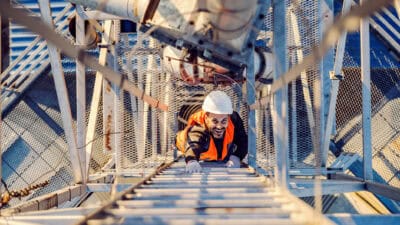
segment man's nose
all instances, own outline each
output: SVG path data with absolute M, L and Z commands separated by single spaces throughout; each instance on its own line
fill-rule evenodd
M 216 127 L 220 129 L 220 128 L 224 128 L 223 127 L 222 123 L 217 123 Z

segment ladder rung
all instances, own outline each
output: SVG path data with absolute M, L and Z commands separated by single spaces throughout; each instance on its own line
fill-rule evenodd
M 163 190 L 165 194 L 166 193 L 252 193 L 269 192 L 274 191 L 274 188 L 260 187 L 254 188 L 247 187 L 225 188 L 210 188 L 208 187 L 200 189 L 177 188 L 172 188 L 165 190 L 164 190 L 160 188 L 150 188 L 151 186 L 146 187 L 148 188 L 141 188 L 135 189 L 135 192 L 138 193 L 154 194 L 158 194 L 162 193 Z
M 169 177 L 159 176 L 151 179 L 153 183 L 161 182 L 178 182 L 197 181 L 205 180 L 210 181 L 223 181 L 227 182 L 236 181 L 240 181 L 244 182 L 251 181 L 256 181 L 260 182 L 265 180 L 266 179 L 262 177 L 252 176 L 251 177 L 245 176 L 236 176 L 230 177 L 232 176 L 223 177 L 225 176 L 213 177 L 200 177 L 202 176 L 194 177 Z
M 161 200 L 135 200 L 117 201 L 117 203 L 120 207 L 129 208 L 149 208 L 158 207 L 169 208 L 173 207 L 178 208 L 184 208 L 188 207 L 197 208 L 214 208 L 216 207 L 221 208 L 250 207 L 254 208 L 261 207 L 281 207 L 283 203 L 288 203 L 288 201 L 284 200 L 281 202 L 277 201 L 273 201 L 261 199 L 236 199 L 214 200 L 216 199 L 208 200 Z
M 200 200 L 209 199 L 230 199 L 234 198 L 239 199 L 256 199 L 254 198 L 263 199 L 268 199 L 279 198 L 283 196 L 276 194 L 278 193 L 272 193 L 264 192 L 262 193 L 199 193 L 159 193 L 156 195 L 148 195 L 139 193 L 137 194 L 129 194 L 125 195 L 125 198 L 131 200 L 146 200 L 169 199 L 169 200 L 176 199 L 196 199 Z
M 266 213 L 241 213 L 233 214 L 228 212 L 232 209 L 225 208 L 225 213 L 215 214 L 207 214 L 209 213 L 203 214 L 198 214 L 200 213 L 195 211 L 190 214 L 181 214 L 173 212 L 162 214 L 146 215 L 148 214 L 142 215 L 133 215 L 128 212 L 132 209 L 122 211 L 118 210 L 107 210 L 107 212 L 115 216 L 122 216 L 126 219 L 134 219 L 147 220 L 151 220 L 155 218 L 162 220 L 169 219 L 191 219 L 189 218 L 198 219 L 240 219 L 244 217 L 247 218 L 258 218 L 262 219 L 281 218 L 290 218 L 290 213 L 282 211 L 282 212 Z M 180 209 L 175 209 L 175 211 L 180 211 Z
M 177 186 L 184 185 L 191 185 L 189 186 L 198 185 L 209 185 L 207 186 L 213 185 L 217 186 L 222 185 L 224 186 L 229 185 L 238 185 L 242 186 L 253 185 L 261 185 L 264 179 L 258 179 L 247 179 L 237 180 L 239 179 L 233 180 L 210 180 L 206 179 L 196 180 L 182 180 L 178 181 L 164 180 L 159 180 L 155 179 L 146 183 L 146 185 L 163 185 L 170 186 L 179 185 Z
M 239 178 L 252 177 L 256 177 L 256 175 L 254 174 L 249 173 L 247 174 L 230 174 L 228 175 L 224 173 L 220 174 L 215 174 L 213 173 L 209 174 L 193 173 L 195 174 L 178 173 L 176 174 L 162 174 L 155 177 L 159 178 L 157 177 L 164 178 L 206 178 L 224 178 L 228 177 L 232 178 L 241 177 Z
M 162 215 L 194 215 L 192 214 L 201 215 L 221 215 L 244 214 L 248 215 L 253 214 L 277 214 L 288 215 L 295 211 L 289 211 L 285 209 L 279 208 L 271 208 L 266 208 L 207 208 L 203 209 L 185 208 L 179 208 L 179 211 L 175 208 L 157 208 L 149 209 L 145 208 L 125 209 L 110 209 L 106 211 L 110 213 L 119 216 L 146 216 L 157 215 L 155 216 Z
M 260 218 L 256 218 L 228 219 L 225 218 L 221 219 L 179 219 L 157 220 L 158 219 L 152 220 L 150 219 L 145 221 L 141 220 L 129 219 L 124 220 L 120 219 L 116 219 L 108 221 L 103 219 L 93 220 L 89 220 L 87 224 L 90 225 L 98 225 L 103 224 L 101 225 L 112 224 L 133 224 L 154 225 L 158 225 L 162 224 L 167 225 L 192 225 L 196 224 L 209 225 L 219 225 L 217 224 L 225 225 L 229 224 L 230 225 L 244 225 L 242 224 L 251 225 L 263 225 L 267 224 L 272 225 L 293 225 L 298 224 L 290 219 L 284 218 L 276 219 L 276 218 L 265 220 L 261 220 Z

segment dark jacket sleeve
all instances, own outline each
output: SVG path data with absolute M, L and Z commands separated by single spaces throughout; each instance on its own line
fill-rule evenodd
M 185 161 L 187 162 L 191 160 L 199 160 L 201 153 L 208 151 L 210 139 L 210 135 L 206 128 L 199 126 L 194 126 L 189 129 L 188 134 L 186 146 L 185 157 Z
M 248 152 L 248 137 L 244 127 L 243 122 L 238 113 L 237 112 L 233 112 L 232 116 L 231 114 L 231 119 L 235 127 L 233 144 L 236 144 L 237 148 L 235 152 L 232 154 L 240 158 L 241 161 L 247 154 Z

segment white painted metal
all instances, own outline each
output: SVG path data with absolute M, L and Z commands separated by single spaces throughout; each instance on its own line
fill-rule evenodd
M 12 63 L 5 69 L 7 70 L 2 71 L 2 76 L 4 76 L 7 74 L 25 57 L 27 53 L 31 51 L 34 46 L 42 39 L 39 35 L 38 37 L 36 37 L 26 49 L 22 52 L 20 54 L 16 59 L 12 61 Z M 58 22 L 71 8 L 73 6 L 69 4 L 54 18 L 54 23 Z M 61 25 L 56 28 L 56 31 L 59 31 L 62 26 L 63 25 Z
M 361 68 L 362 90 L 362 116 L 363 126 L 362 130 L 363 136 L 363 170 L 365 180 L 373 180 L 372 167 L 372 146 L 371 123 L 371 83 L 370 60 L 370 38 L 369 25 L 368 18 L 363 18 L 360 25 L 361 59 Z M 365 0 L 361 0 L 361 4 L 366 2 Z
M 327 52 L 319 66 L 320 70 L 320 84 L 321 90 L 320 92 L 321 104 L 319 112 L 319 118 L 320 116 L 318 135 L 319 137 L 318 144 L 321 155 L 321 169 L 326 167 L 328 159 L 328 150 L 323 148 L 324 142 L 325 130 L 326 124 L 326 120 L 328 116 L 330 93 L 331 84 L 332 82 L 330 78 L 330 71 L 332 71 L 334 66 L 334 55 L 335 49 L 331 48 Z M 321 0 L 319 3 L 320 18 L 324 18 L 319 22 L 319 40 L 321 40 L 326 30 L 331 26 L 333 22 L 334 12 L 333 13 L 334 5 L 334 0 Z
M 78 60 L 76 60 L 76 95 L 77 113 L 76 117 L 77 135 L 77 148 L 79 153 L 80 159 L 81 167 L 86 172 L 86 160 L 91 160 L 88 158 L 86 158 L 86 113 L 86 80 L 85 65 Z M 82 48 L 86 42 L 85 28 L 85 21 L 78 15 L 84 13 L 81 6 L 76 6 L 76 11 L 81 13 L 76 13 L 76 44 Z M 85 184 L 87 180 L 87 173 L 84 172 L 82 177 Z
M 103 76 L 100 72 L 96 72 L 95 84 L 94 85 L 91 105 L 89 115 L 89 119 L 87 131 L 86 142 L 87 145 L 85 150 L 86 150 L 86 174 L 88 174 L 89 167 L 89 163 L 91 158 L 91 153 L 93 149 L 93 141 L 95 137 L 96 127 L 97 121 L 97 117 L 99 109 L 101 93 L 102 90 Z M 111 30 L 112 21 L 105 21 L 104 25 L 104 32 L 102 36 L 102 44 L 107 46 L 110 42 L 109 37 Z M 101 48 L 99 56 L 99 65 L 106 65 L 107 54 L 108 48 Z
M 365 190 L 365 183 L 358 181 L 351 181 L 321 180 L 321 190 L 320 195 L 326 195 L 340 193 L 354 192 L 361 191 Z M 298 197 L 307 197 L 316 195 L 315 186 L 315 179 L 290 179 L 290 192 Z
M 76 144 L 75 133 L 73 127 L 73 123 L 71 111 L 63 71 L 61 63 L 61 59 L 60 54 L 57 49 L 52 43 L 48 43 L 48 47 L 50 59 L 52 67 L 54 81 L 55 83 L 58 101 L 62 117 L 64 129 L 69 149 L 70 155 L 70 159 L 71 163 L 75 182 L 80 184 L 82 181 L 82 175 L 83 171 L 80 165 L 80 160 Z M 54 27 L 49 4 L 49 0 L 39 0 L 40 9 L 42 16 L 43 20 L 46 22 L 48 26 Z
M 398 26 L 400 26 L 400 19 L 395 17 L 395 15 L 392 15 L 394 14 L 390 12 L 387 8 L 383 8 L 382 10 L 394 23 Z
M 68 0 L 71 2 L 76 4 L 85 6 L 89 8 L 99 10 L 108 13 L 126 18 L 130 18 L 136 22 L 141 22 L 148 6 L 151 2 L 148 0 L 109 0 L 105 1 L 91 0 Z
M 119 20 L 128 19 L 130 18 L 126 18 L 117 16 L 110 14 L 95 10 L 89 10 L 84 12 L 86 14 L 81 17 L 85 19 L 102 20 L 116 20 L 121 19 Z
M 379 32 L 386 40 L 387 41 L 399 52 L 400 46 L 400 45 L 397 41 L 392 38 L 390 34 L 389 34 L 377 23 L 371 18 L 369 18 L 369 22 L 373 28 Z
M 331 93 L 329 103 L 328 116 L 326 122 L 325 130 L 324 135 L 325 133 L 322 149 L 322 151 L 329 151 L 329 146 L 334 120 L 336 115 L 335 110 L 340 80 L 337 78 L 332 80 Z M 341 35 L 337 43 L 336 55 L 335 60 L 333 75 L 342 75 L 342 68 L 345 48 L 347 33 L 345 30 Z M 343 3 L 342 13 L 345 14 L 349 11 L 351 6 L 352 0 L 345 0 Z
M 41 53 L 41 52 L 45 46 L 46 48 L 46 44 L 45 42 L 41 42 L 43 43 L 39 44 L 38 48 L 33 51 L 31 55 L 29 55 L 27 59 L 21 64 L 20 65 L 17 70 L 13 71 L 13 74 L 15 74 L 15 76 L 8 76 L 8 80 L 7 78 L 3 83 L 5 85 L 9 87 L 10 87 L 16 78 L 18 79 L 18 76 L 20 76 L 20 74 L 25 68 L 28 64 L 31 64 L 31 69 L 33 64 L 34 67 L 36 64 L 31 62 L 37 57 L 38 54 L 44 55 L 48 54 L 44 52 Z M 29 69 L 28 71 L 30 72 Z
M 379 19 L 378 20 L 382 22 L 382 24 L 386 26 L 386 28 L 390 30 L 395 36 L 398 39 L 400 39 L 400 31 L 395 29 L 387 20 L 378 13 L 374 13 L 375 17 Z
M 256 137 L 257 137 L 256 132 L 256 125 L 255 110 L 249 110 L 248 113 L 248 133 L 248 164 L 254 168 L 258 167 L 257 166 L 257 164 Z M 255 72 L 254 55 L 250 54 L 247 67 L 245 71 L 246 73 L 246 87 L 247 103 L 250 104 L 254 104 L 256 95 L 254 87 L 255 81 Z
M 307 117 L 310 129 L 311 136 L 314 136 L 315 124 L 313 114 L 312 103 L 311 99 L 310 88 L 308 84 L 306 71 L 302 71 L 300 75 L 302 90 L 304 97 L 305 106 L 307 113 Z M 298 62 L 300 62 L 304 59 L 302 48 L 301 35 L 299 29 L 297 16 L 295 14 L 291 9 L 289 9 L 291 30 L 293 31 L 293 35 L 294 43 L 296 47 L 296 54 Z M 293 153 L 297 151 L 297 138 L 295 137 L 292 141 Z M 297 125 L 291 127 L 293 130 L 292 135 L 297 136 Z M 295 124 L 298 122 L 292 120 L 293 124 Z M 292 104 L 296 104 L 295 98 L 294 100 Z M 293 88 L 297 87 L 293 83 Z M 294 118 L 296 113 L 292 113 L 295 115 L 292 115 Z M 292 93 L 294 94 L 297 92 L 295 91 Z M 297 162 L 297 156 L 295 159 Z M 296 141 L 296 143 L 293 142 Z
M 121 108 L 123 104 L 122 95 L 123 95 L 119 85 L 114 83 L 112 86 L 113 90 L 114 99 L 113 116 L 114 120 L 112 125 L 113 125 L 114 134 L 111 136 L 114 136 L 113 140 L 114 140 L 113 147 L 114 145 L 114 153 L 112 157 L 116 157 L 117 152 L 121 152 L 122 134 L 124 124 L 121 118 L 122 112 Z M 120 21 L 114 19 L 112 29 L 112 41 L 115 43 L 111 47 L 111 52 L 113 56 L 113 61 L 112 63 L 114 71 L 118 71 L 118 53 L 116 49 L 119 44 L 120 40 Z M 119 172 L 119 167 L 116 167 L 118 173 Z
M 118 220 L 128 224 L 136 223 L 143 224 L 171 224 L 190 223 L 199 223 L 212 224 L 216 223 L 251 224 L 333 224 L 328 220 L 292 195 L 276 186 L 272 186 L 269 179 L 261 176 L 257 176 L 252 169 L 243 169 L 211 168 L 203 166 L 207 173 L 193 174 L 181 173 L 175 176 L 168 175 L 170 171 L 175 173 L 179 171 L 184 171 L 184 163 L 180 161 L 160 173 L 148 181 L 129 192 L 124 194 L 123 200 L 116 201 L 94 217 L 84 222 L 90 224 L 101 224 L 114 223 Z M 203 181 L 209 185 L 194 184 L 186 180 Z M 168 182 L 164 184 L 153 184 L 157 181 Z M 236 175 L 231 177 L 231 173 Z
M 103 135 L 104 133 L 103 142 L 103 149 L 104 153 L 111 154 L 115 152 L 115 129 L 114 125 L 115 121 L 114 112 L 114 107 L 116 99 L 115 98 L 116 94 L 111 82 L 107 81 L 108 80 L 103 80 L 103 92 L 102 90 L 103 96 L 102 94 L 103 100 L 102 98 L 103 106 Z M 108 56 L 108 61 L 110 66 L 113 60 L 109 53 Z
M 274 139 L 274 143 L 276 159 L 275 175 L 276 183 L 286 188 L 288 184 L 287 178 L 288 180 L 288 138 L 287 105 L 287 86 L 286 84 L 274 93 L 271 110 L 273 122 Z M 274 82 L 280 79 L 280 76 L 286 72 L 288 67 L 287 62 L 286 26 L 286 13 L 285 2 L 282 1 L 275 4 L 273 10 L 273 23 L 274 29 L 273 46 L 276 57 L 274 75 Z

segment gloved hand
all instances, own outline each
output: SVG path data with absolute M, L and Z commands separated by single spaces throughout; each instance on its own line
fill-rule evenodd
M 226 162 L 225 166 L 228 168 L 240 168 L 241 162 L 240 163 L 240 158 L 234 155 L 231 155 L 228 162 Z
M 194 160 L 190 160 L 187 164 L 185 169 L 186 173 L 200 173 L 202 169 L 198 161 Z

